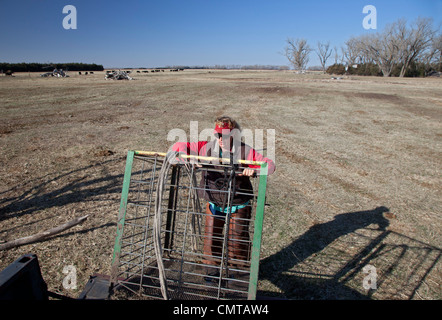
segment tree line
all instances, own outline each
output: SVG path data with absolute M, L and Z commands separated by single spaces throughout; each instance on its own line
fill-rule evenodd
M 189 66 L 176 65 L 170 66 L 168 65 L 164 67 L 159 67 L 155 69 L 177 69 L 175 68 L 182 69 L 208 69 L 231 70 L 287 70 L 290 68 L 285 65 L 262 65 L 258 64 L 252 65 L 239 65 L 235 64 L 223 65 L 216 64 L 218 65 L 210 65 L 212 66 L 207 65 L 203 66 L 199 65 Z
M 317 53 L 323 72 L 340 74 L 347 73 L 351 74 L 388 76 L 424 76 L 433 71 L 442 71 L 442 34 L 440 28 L 434 28 L 432 18 L 419 18 L 410 24 L 403 18 L 385 27 L 385 29 L 379 32 L 352 37 L 345 42 L 340 51 L 335 47 L 331 49 L 330 42 L 318 42 L 315 49 L 311 48 L 306 39 L 287 39 L 284 54 L 295 70 L 305 70 L 309 61 L 311 52 Z M 327 68 L 327 62 L 334 58 L 334 63 Z
M 29 63 L 12 63 L 0 62 L 0 70 L 3 70 L 5 72 L 9 70 L 13 72 L 46 72 L 51 71 L 54 69 L 62 69 L 66 71 L 103 71 L 104 69 L 102 65 L 82 63 Z

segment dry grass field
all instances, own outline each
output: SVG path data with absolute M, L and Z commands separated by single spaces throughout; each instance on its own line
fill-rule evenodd
M 258 294 L 292 299 L 441 299 L 442 208 L 441 204 L 442 134 L 442 79 L 418 79 L 347 77 L 337 80 L 322 74 L 299 75 L 288 71 L 248 71 L 187 70 L 180 72 L 133 74 L 134 81 L 105 81 L 102 71 L 86 76 L 71 72 L 70 78 L 41 78 L 36 74 L 23 73 L 0 79 L 0 243 L 46 230 L 86 214 L 91 215 L 84 223 L 46 240 L 0 252 L 0 270 L 25 253 L 36 253 L 49 290 L 76 298 L 92 274 L 110 274 L 110 270 L 123 175 L 127 150 L 168 151 L 167 133 L 178 127 L 188 132 L 190 121 L 198 121 L 200 130 L 211 128 L 214 118 L 224 114 L 237 118 L 244 129 L 276 129 L 276 171 L 269 179 L 261 256 Z M 63 266 L 72 265 L 77 269 L 77 290 L 63 289 Z M 365 289 L 364 280 L 368 275 L 367 264 L 376 268 L 376 289 Z

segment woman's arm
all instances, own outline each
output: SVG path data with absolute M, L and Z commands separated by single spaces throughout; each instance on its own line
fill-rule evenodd
M 272 174 L 275 171 L 276 167 L 273 161 L 269 158 L 265 157 L 252 148 L 251 148 L 246 156 L 246 160 L 255 161 L 262 161 L 267 163 L 268 167 L 268 175 Z M 243 173 L 243 175 L 251 175 L 250 173 L 250 169 L 246 168 Z M 253 169 L 260 168 L 260 166 L 256 165 L 249 165 L 248 167 Z
M 200 141 L 196 142 L 191 142 L 193 143 L 187 142 L 177 142 L 172 146 L 172 150 L 176 152 L 183 153 L 189 155 L 200 155 L 201 150 L 207 143 L 207 141 Z

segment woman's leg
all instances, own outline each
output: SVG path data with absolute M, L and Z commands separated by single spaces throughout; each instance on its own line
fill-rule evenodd
M 246 207 L 241 209 L 231 215 L 229 226 L 228 254 L 229 260 L 229 264 L 234 265 L 244 265 L 250 258 L 250 254 L 251 246 L 249 232 L 249 224 L 251 216 L 251 206 Z
M 223 239 L 223 235 L 224 219 L 215 218 L 210 209 L 210 205 L 211 204 L 207 203 L 206 208 L 206 216 L 204 238 L 203 255 L 203 263 L 209 265 L 219 265 L 221 259 Z

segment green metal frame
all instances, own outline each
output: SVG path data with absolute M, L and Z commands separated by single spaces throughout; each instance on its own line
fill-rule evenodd
M 250 300 L 255 300 L 257 291 L 258 277 L 260 255 L 263 223 L 266 192 L 268 169 L 267 163 L 262 163 L 260 171 L 260 179 L 258 189 L 258 193 L 256 211 L 254 227 L 254 234 L 252 246 L 251 261 L 250 277 L 249 281 L 248 298 Z
M 127 208 L 128 196 L 130 186 L 130 182 L 132 173 L 132 168 L 135 152 L 130 150 L 127 155 L 126 162 L 121 198 L 119 211 L 117 225 L 117 234 L 115 240 L 112 262 L 111 279 L 110 278 L 111 283 L 115 283 L 117 280 L 118 269 L 120 252 L 121 252 L 121 242 L 124 230 L 125 221 Z
M 249 281 L 248 296 L 248 300 L 255 300 L 257 291 L 259 265 L 261 245 L 265 203 L 267 183 L 268 168 L 267 163 L 260 163 L 260 178 L 259 182 L 254 227 L 254 233 L 252 245 L 250 277 Z M 115 283 L 117 279 L 120 251 L 121 253 L 121 241 L 123 234 L 127 208 L 128 197 L 134 157 L 138 152 L 130 150 L 127 155 L 126 164 L 121 197 L 117 226 L 117 234 L 115 240 L 112 263 L 111 280 L 110 278 L 111 283 Z

